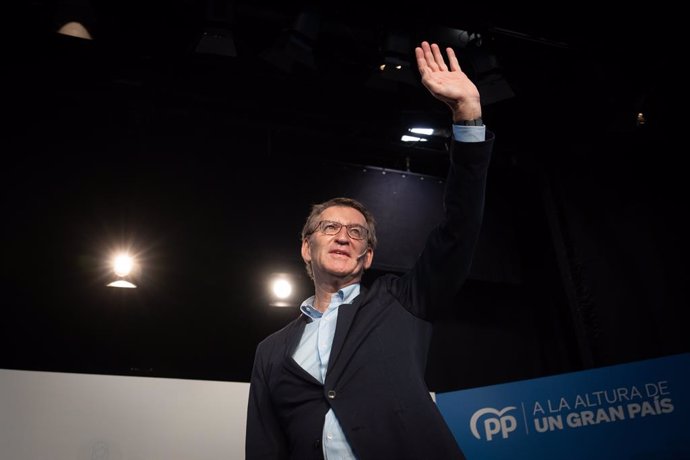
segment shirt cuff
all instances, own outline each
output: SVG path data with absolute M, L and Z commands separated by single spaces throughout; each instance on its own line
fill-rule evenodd
M 481 142 L 485 141 L 486 137 L 486 126 L 468 126 L 452 124 L 453 132 L 453 136 L 457 142 Z

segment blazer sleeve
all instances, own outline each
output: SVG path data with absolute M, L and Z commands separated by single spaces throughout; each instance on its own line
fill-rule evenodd
M 487 173 L 493 148 L 494 134 L 487 130 L 485 142 L 469 143 L 453 142 L 451 146 L 450 165 L 446 180 L 443 199 L 444 213 L 441 222 L 428 236 L 423 250 L 410 271 L 404 275 L 392 281 L 391 290 L 405 308 L 419 318 L 431 320 L 442 310 L 451 306 L 454 298 L 468 277 L 483 218 Z
M 248 401 L 247 420 L 245 444 L 245 454 L 247 460 L 262 459 L 280 460 L 288 458 L 287 442 L 272 403 L 266 374 L 267 366 L 265 360 L 268 355 L 262 348 L 260 343 L 256 353 L 252 371 Z

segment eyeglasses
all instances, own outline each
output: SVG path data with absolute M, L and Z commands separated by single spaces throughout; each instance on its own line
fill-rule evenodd
M 356 240 L 365 240 L 368 236 L 368 230 L 364 227 L 358 224 L 352 224 L 346 225 L 333 221 L 326 220 L 318 222 L 318 225 L 314 231 L 317 230 L 327 235 L 334 235 L 338 234 L 343 226 L 346 227 L 347 234 L 352 238 Z

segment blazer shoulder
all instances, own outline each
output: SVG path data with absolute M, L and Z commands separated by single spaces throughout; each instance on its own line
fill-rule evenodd
M 360 293 L 360 297 L 364 299 L 370 296 L 375 296 L 380 295 L 382 291 L 390 291 L 392 285 L 396 280 L 401 279 L 399 275 L 391 273 L 386 273 L 379 276 L 372 282 L 366 287 L 363 286 Z

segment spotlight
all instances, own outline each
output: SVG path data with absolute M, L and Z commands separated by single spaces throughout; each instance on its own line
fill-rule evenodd
M 58 0 L 55 5 L 55 9 L 52 18 L 54 29 L 57 34 L 73 37 L 85 40 L 93 40 L 94 31 L 96 23 L 96 16 L 91 4 L 90 0 Z
M 293 307 L 298 306 L 301 302 L 301 296 L 303 292 L 301 284 L 303 280 L 301 277 L 287 272 L 276 272 L 269 275 L 267 286 L 267 296 L 269 301 L 269 305 L 275 307 Z
M 381 48 L 381 56 L 375 72 L 369 79 L 365 85 L 372 88 L 396 91 L 399 83 L 412 86 L 417 86 L 419 82 L 416 73 L 416 69 L 413 69 L 411 57 L 413 52 L 413 48 L 409 37 L 400 33 L 394 32 L 388 32 L 384 38 Z
M 137 288 L 137 285 L 132 282 L 133 274 L 138 271 L 138 265 L 132 256 L 126 253 L 122 253 L 115 256 L 112 261 L 112 269 L 117 278 L 107 284 L 108 287 L 123 288 Z

